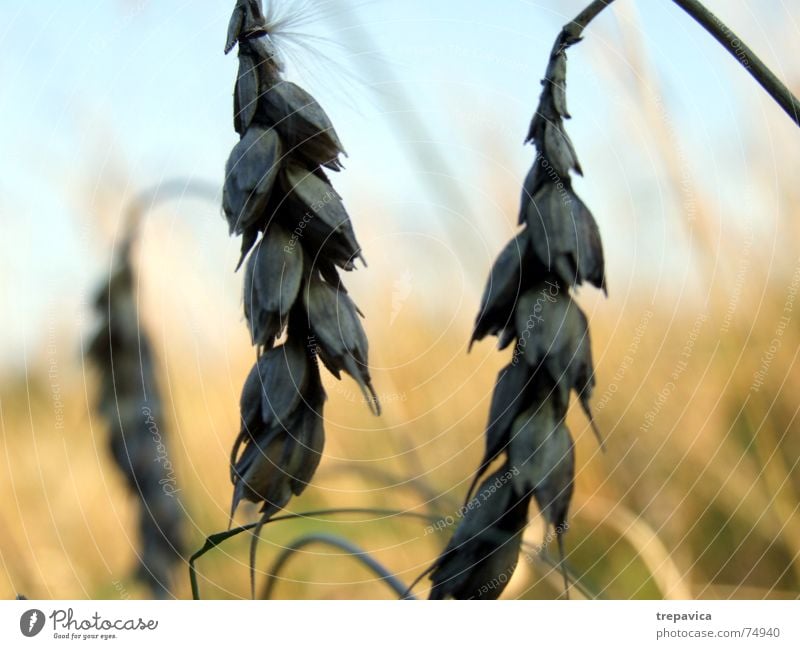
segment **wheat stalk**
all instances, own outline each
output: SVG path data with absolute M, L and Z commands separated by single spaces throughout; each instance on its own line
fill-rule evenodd
M 538 154 L 524 182 L 519 219 L 521 230 L 503 250 L 491 270 L 470 344 L 489 335 L 497 335 L 501 350 L 515 343 L 511 362 L 498 375 L 487 424 L 485 454 L 468 493 L 464 516 L 449 544 L 432 567 L 430 599 L 495 599 L 502 593 L 516 566 L 531 497 L 536 501 L 547 523 L 554 529 L 563 563 L 563 540 L 573 488 L 575 466 L 574 443 L 565 423 L 570 393 L 574 390 L 594 427 L 589 401 L 595 383 L 587 318 L 570 295 L 571 288 L 587 282 L 606 290 L 604 260 L 599 231 L 593 216 L 572 188 L 570 173 L 583 174 L 571 141 L 563 126 L 569 116 L 566 100 L 566 51 L 580 36 L 567 26 L 556 39 L 545 74 L 542 93 L 525 142 L 533 142 Z M 472 497 L 477 483 L 494 462 L 502 457 L 502 466 L 487 478 Z M 583 14 L 584 26 L 593 15 Z
M 566 531 L 575 472 L 574 443 L 565 422 L 570 392 L 574 390 L 602 446 L 589 404 L 595 381 L 587 319 L 570 295 L 572 288 L 586 282 L 606 291 L 603 246 L 594 217 L 572 188 L 570 173 L 583 174 L 571 141 L 564 129 L 564 120 L 570 117 L 566 100 L 566 50 L 580 40 L 586 25 L 614 0 L 595 0 L 561 30 L 552 48 L 540 98 L 526 141 L 534 143 L 538 155 L 524 182 L 519 221 L 522 229 L 497 258 L 490 274 L 471 342 L 497 334 L 501 350 L 516 342 L 511 363 L 498 374 L 486 431 L 486 450 L 469 492 L 464 516 L 448 546 L 429 570 L 433 583 L 430 598 L 498 598 L 514 570 L 527 520 L 527 504 L 532 495 L 547 523 L 555 529 L 567 595 L 567 574 L 564 564 L 563 536 Z M 800 102 L 735 34 L 696 0 L 673 0 L 737 58 L 796 123 Z M 503 457 L 503 466 L 485 481 L 471 499 L 476 484 L 494 462 Z
M 140 325 L 135 291 L 136 275 L 131 262 L 131 233 L 122 244 L 119 257 L 109 277 L 97 294 L 95 306 L 103 320 L 86 352 L 100 372 L 101 387 L 98 399 L 98 410 L 108 423 L 112 457 L 125 478 L 129 490 L 139 498 L 140 567 L 137 574 L 149 587 L 154 596 L 161 598 L 170 596 L 171 575 L 176 565 L 182 562 L 185 549 L 183 530 L 183 508 L 177 497 L 177 484 L 161 424 L 163 417 L 161 399 L 156 379 L 151 344 L 146 332 Z
M 231 478 L 234 485 L 231 518 L 242 499 L 261 504 L 261 518 L 251 541 L 251 591 L 255 593 L 255 555 L 260 527 L 304 490 L 317 468 L 324 446 L 323 408 L 326 397 L 317 363 L 318 359 L 339 379 L 342 371 L 356 379 L 376 415 L 380 410 L 367 365 L 368 345 L 359 312 L 340 281 L 338 269 L 353 270 L 357 259 L 363 259 L 347 211 L 322 168 L 338 172 L 344 149 L 326 113 L 309 93 L 282 77 L 283 67 L 270 35 L 272 29 L 257 0 L 238 0 L 230 21 L 225 51 L 229 52 L 238 44 L 239 69 L 234 94 L 234 127 L 240 137 L 227 162 L 222 206 L 232 234 L 242 235 L 241 265 L 246 258 L 244 308 L 252 339 L 259 356 L 246 381 L 240 403 L 242 425 L 231 455 Z

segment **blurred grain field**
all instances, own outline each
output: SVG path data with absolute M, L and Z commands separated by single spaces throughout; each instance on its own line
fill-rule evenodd
M 597 597 L 795 597 L 800 590 L 800 503 L 797 356 L 800 340 L 796 317 L 785 309 L 800 286 L 800 271 L 787 266 L 747 284 L 731 317 L 725 296 L 714 294 L 707 302 L 672 310 L 639 295 L 603 300 L 587 291 L 580 298 L 591 314 L 598 376 L 595 406 L 608 451 L 600 453 L 580 413 L 571 418 L 578 443 L 577 491 L 568 541 L 570 571 L 588 591 Z M 439 315 L 416 304 L 413 289 L 391 322 L 392 305 L 384 297 L 363 299 L 384 415 L 371 418 L 354 383 L 328 381 L 327 451 L 318 475 L 306 493 L 291 504 L 292 512 L 341 507 L 369 507 L 416 511 L 443 519 L 455 515 L 482 450 L 482 433 L 494 376 L 503 358 L 486 342 L 467 355 L 470 300 L 445 327 Z M 89 409 L 95 386 L 91 370 L 55 360 L 71 354 L 72 343 L 55 337 L 26 376 L 4 376 L 2 390 L 3 453 L 7 468 L 2 474 L 2 591 L 10 596 L 17 591 L 36 597 L 110 598 L 142 595 L 129 576 L 137 545 L 131 502 L 109 461 L 103 423 Z M 172 440 L 170 455 L 179 475 L 180 498 L 191 520 L 192 547 L 200 547 L 204 535 L 226 527 L 230 493 L 226 463 L 237 420 L 237 388 L 250 363 L 246 340 L 230 312 L 233 354 L 200 354 L 192 343 L 158 345 Z M 307 531 L 334 533 L 354 542 L 409 582 L 445 544 L 450 528 L 433 531 L 421 520 L 352 515 L 272 524 L 265 529 L 260 568 L 265 571 L 279 549 Z M 311 545 L 287 565 L 275 595 L 288 598 L 373 598 L 393 595 L 348 556 Z M 199 561 L 204 597 L 241 597 L 247 593 L 246 538 L 239 537 Z M 557 597 L 560 587 L 544 563 L 522 561 L 507 597 Z M 145 320 L 158 333 L 154 311 L 167 321 L 156 341 L 175 341 L 181 315 L 152 309 Z M 187 574 L 179 575 L 175 595 L 189 596 Z M 544 531 L 536 520 L 526 538 L 537 545 Z M 779 348 L 766 366 L 762 357 L 773 346 L 779 329 Z M 761 302 L 757 314 L 745 306 Z
M 800 366 L 800 191 L 796 182 L 800 151 L 779 115 L 764 115 L 735 134 L 747 178 L 698 168 L 687 134 L 678 134 L 631 27 L 622 28 L 621 54 L 633 62 L 627 76 L 601 66 L 595 76 L 609 86 L 617 116 L 594 143 L 575 138 L 588 177 L 576 189 L 586 196 L 596 182 L 620 187 L 616 204 L 590 204 L 599 222 L 609 261 L 609 298 L 585 289 L 577 297 L 590 318 L 597 379 L 593 408 L 607 445 L 601 453 L 579 408 L 570 413 L 570 428 L 577 439 L 577 484 L 566 543 L 574 598 L 797 598 L 800 594 Z M 427 229 L 402 219 L 416 207 L 413 197 L 388 205 L 372 190 L 347 198 L 370 266 L 347 277 L 349 290 L 365 314 L 376 389 L 385 407 L 381 418 L 372 418 L 354 382 L 326 377 L 326 454 L 311 486 L 289 505 L 293 513 L 331 508 L 377 508 L 426 514 L 433 521 L 454 521 L 483 450 L 483 432 L 495 376 L 510 352 L 497 353 L 490 340 L 466 350 L 485 275 L 504 241 L 513 233 L 522 169 L 505 167 L 513 143 L 470 124 L 470 133 L 488 154 L 473 160 L 478 215 Z M 104 423 L 93 410 L 98 378 L 80 355 L 94 323 L 86 317 L 78 331 L 62 325 L 57 301 L 41 330 L 29 333 L 24 366 L 0 362 L 0 563 L 0 596 L 39 598 L 137 598 L 147 594 L 133 578 L 138 543 L 133 502 L 110 461 Z M 145 223 L 138 249 L 142 322 L 153 338 L 167 418 L 161 424 L 170 437 L 169 451 L 189 525 L 190 547 L 199 548 L 207 535 L 227 528 L 230 505 L 229 452 L 238 427 L 238 393 L 254 358 L 241 315 L 235 241 L 223 246 L 226 227 L 214 208 L 183 204 L 165 209 Z M 408 584 L 440 553 L 454 526 L 433 529 L 422 519 L 349 513 L 272 523 L 265 527 L 259 552 L 260 582 L 283 547 L 308 532 L 334 534 L 355 543 Z M 393 598 L 393 593 L 347 554 L 312 544 L 293 557 L 283 568 L 273 596 L 284 598 Z M 198 563 L 203 598 L 238 598 L 249 594 L 246 534 L 205 555 Z M 561 595 L 561 580 L 548 561 L 556 549 L 522 559 L 503 598 L 553 598 Z M 110 234 L 124 207 L 128 180 L 105 178 L 79 197 Z M 538 517 L 526 532 L 527 549 L 539 547 L 545 532 Z M 175 577 L 174 596 L 191 597 L 186 568 Z M 257 512 L 242 508 L 236 523 L 254 521 Z M 200 211 L 202 224 L 191 229 L 182 224 Z M 786 65 L 796 88 L 800 69 Z M 97 243 L 97 258 L 107 261 L 108 250 Z

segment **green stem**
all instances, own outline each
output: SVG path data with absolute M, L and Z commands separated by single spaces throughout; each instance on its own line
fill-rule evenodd
M 341 550 L 360 562 L 373 572 L 402 599 L 406 593 L 407 587 L 381 564 L 359 547 L 340 537 L 326 534 L 310 534 L 297 539 L 284 549 L 274 562 L 269 571 L 269 576 L 264 588 L 262 599 L 270 599 L 279 573 L 290 558 L 304 547 L 315 543 L 333 546 Z
M 717 17 L 702 4 L 696 0 L 672 0 L 688 14 L 721 44 L 751 75 L 764 89 L 783 109 L 795 123 L 800 127 L 800 102 L 793 94 L 744 42 Z

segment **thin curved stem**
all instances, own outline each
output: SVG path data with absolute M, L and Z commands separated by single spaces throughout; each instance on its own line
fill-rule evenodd
M 712 36 L 739 62 L 796 124 L 800 127 L 800 101 L 787 87 L 743 41 L 713 13 L 697 0 L 672 0 L 675 4 L 681 8 Z M 614 0 L 595 0 L 569 23 L 564 26 L 556 42 L 556 48 L 571 44 L 580 39 L 585 28 L 594 18 Z
M 688 14 L 723 46 L 751 75 L 764 89 L 783 109 L 795 123 L 800 127 L 800 102 L 793 94 L 744 42 L 717 17 L 700 2 L 696 0 L 674 0 L 672 1 Z
M 218 200 L 221 190 L 215 185 L 204 181 L 187 178 L 173 178 L 143 190 L 132 198 L 127 206 L 124 218 L 124 231 L 128 238 L 132 238 L 138 229 L 144 215 L 158 205 L 176 198 L 193 197 L 214 202 Z
M 406 517 L 417 518 L 431 522 L 438 519 L 434 516 L 415 512 L 385 509 L 365 508 L 336 508 L 334 509 L 324 509 L 276 516 L 263 524 L 294 519 L 328 515 L 349 514 L 372 514 L 387 517 Z M 203 546 L 189 558 L 188 562 L 191 587 L 193 599 L 199 600 L 200 596 L 195 563 L 199 558 L 225 541 L 244 532 L 249 531 L 260 525 L 260 521 L 208 536 Z
M 595 0 L 579 13 L 571 22 L 566 24 L 562 29 L 562 35 L 568 35 L 574 41 L 580 39 L 584 30 L 593 19 L 603 10 L 615 0 Z
M 270 599 L 279 573 L 291 557 L 304 547 L 315 543 L 332 546 L 343 551 L 362 564 L 374 573 L 396 594 L 402 599 L 405 595 L 407 587 L 380 563 L 363 550 L 345 539 L 334 535 L 322 534 L 310 534 L 299 538 L 282 550 L 270 568 L 268 578 L 263 591 L 262 599 Z
M 587 599 L 602 599 L 587 588 L 574 573 L 574 572 L 568 565 L 549 556 L 543 547 L 537 545 L 529 542 L 523 542 L 523 551 L 525 558 L 531 562 L 536 563 L 549 568 L 556 572 L 563 571 L 568 578 L 569 585 L 577 590 Z

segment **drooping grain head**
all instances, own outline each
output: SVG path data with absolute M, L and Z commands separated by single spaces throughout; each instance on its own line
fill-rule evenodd
M 519 219 L 521 231 L 502 251 L 490 272 L 471 342 L 493 335 L 498 336 L 500 350 L 513 345 L 512 361 L 498 374 L 486 429 L 486 450 L 468 494 L 467 508 L 480 503 L 479 514 L 466 514 L 431 574 L 431 597 L 474 598 L 478 596 L 497 598 L 513 572 L 522 532 L 527 524 L 527 505 L 532 495 L 547 523 L 555 528 L 561 549 L 574 482 L 574 443 L 564 422 L 573 389 L 594 427 L 589 401 L 595 383 L 587 319 L 570 294 L 572 287 L 588 282 L 605 291 L 604 257 L 598 229 L 593 216 L 572 189 L 570 172 L 583 173 L 573 146 L 564 128 L 564 119 L 569 117 L 566 106 L 566 48 L 576 41 L 562 32 L 553 49 L 543 84 L 543 91 L 526 140 L 534 144 L 538 154 L 524 183 Z M 486 497 L 487 484 L 497 479 L 497 472 L 484 482 L 472 500 L 472 490 L 491 465 L 501 457 L 505 459 L 500 470 L 510 478 L 496 490 L 503 496 Z
M 171 597 L 170 587 L 175 569 L 182 564 L 185 553 L 183 508 L 178 498 L 179 491 L 175 471 L 170 458 L 167 433 L 163 428 L 162 402 L 156 378 L 152 350 L 148 335 L 139 318 L 135 293 L 136 275 L 131 263 L 129 243 L 124 243 L 118 263 L 96 296 L 95 307 L 102 321 L 88 349 L 88 356 L 99 371 L 101 386 L 97 406 L 108 425 L 111 454 L 130 491 L 139 501 L 138 513 L 140 542 L 138 575 L 150 588 L 155 598 Z
M 231 456 L 231 477 L 234 484 L 232 516 L 242 498 L 262 504 L 262 525 L 307 486 L 320 460 L 324 441 L 323 404 L 326 398 L 319 375 L 319 359 L 338 379 L 343 370 L 357 381 L 377 415 L 379 407 L 368 369 L 368 346 L 358 310 L 340 281 L 339 270 L 351 271 L 362 254 L 342 199 L 331 185 L 323 168 L 338 172 L 344 149 L 326 113 L 309 93 L 282 77 L 282 66 L 270 36 L 270 27 L 257 0 L 238 0 L 230 22 L 226 52 L 238 44 L 239 68 L 234 93 L 234 127 L 240 137 L 227 162 L 222 207 L 232 234 L 243 236 L 240 265 L 245 264 L 244 309 L 253 342 L 260 355 L 245 384 L 240 403 L 242 426 Z

